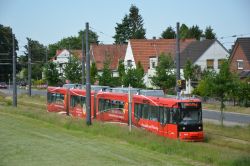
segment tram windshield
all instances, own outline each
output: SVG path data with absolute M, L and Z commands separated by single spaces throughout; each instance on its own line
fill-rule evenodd
M 194 111 L 192 110 L 186 111 L 188 110 L 181 110 L 180 117 L 180 122 L 178 123 L 185 124 L 192 124 L 201 123 L 202 120 L 201 111 L 195 110 Z
M 202 118 L 201 105 L 200 103 L 180 103 L 180 116 L 179 123 L 182 124 L 195 124 L 200 123 L 202 122 Z

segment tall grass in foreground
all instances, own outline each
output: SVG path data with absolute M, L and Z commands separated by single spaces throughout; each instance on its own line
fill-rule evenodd
M 132 144 L 137 146 L 146 148 L 151 150 L 156 151 L 170 155 L 177 155 L 181 157 L 188 158 L 206 163 L 206 164 L 225 165 L 233 165 L 235 164 L 248 165 L 250 160 L 249 153 L 242 152 L 226 147 L 217 147 L 209 143 L 189 143 L 166 139 L 167 138 L 160 137 L 137 128 L 133 128 L 132 133 L 128 132 L 128 126 L 120 126 L 94 121 L 92 126 L 86 126 L 85 121 L 81 119 L 77 119 L 69 117 L 62 116 L 52 113 L 48 113 L 44 111 L 40 110 L 31 110 L 25 107 L 19 107 L 17 110 L 6 106 L 6 110 L 1 110 L 2 113 L 15 114 L 13 115 L 23 116 L 38 120 L 44 122 L 46 122 L 50 125 L 47 127 L 62 127 L 73 132 L 77 136 L 81 137 L 81 136 L 102 137 L 104 136 L 107 137 L 120 140 L 126 143 Z
M 87 126 L 84 120 L 60 115 L 53 113 L 47 113 L 43 107 L 36 107 L 36 108 L 25 105 L 18 106 L 18 108 L 13 108 L 6 105 L 1 107 L 0 108 L 0 113 L 11 114 L 14 116 L 22 116 L 38 120 L 42 123 L 47 123 L 49 127 L 58 127 L 66 129 L 76 136 L 81 137 L 90 137 L 94 139 L 96 137 L 106 137 L 118 140 L 122 142 L 132 144 L 136 146 L 145 148 L 170 155 L 176 155 L 182 158 L 187 158 L 207 164 L 216 165 L 249 165 L 250 161 L 250 150 L 249 144 L 243 144 L 239 142 L 230 142 L 212 135 L 213 134 L 207 134 L 208 138 L 204 143 L 181 142 L 177 140 L 172 140 L 157 136 L 141 129 L 133 128 L 131 133 L 128 129 L 127 125 L 116 125 L 107 123 L 103 123 L 98 121 L 93 121 L 93 126 Z M 211 124 L 204 124 L 205 131 L 213 133 L 220 133 L 221 135 L 234 136 L 241 139 L 248 140 L 250 132 L 250 127 L 221 127 Z M 235 146 L 231 146 L 231 144 L 236 144 Z M 237 148 L 243 146 L 246 148 Z M 238 134 L 233 134 L 234 131 Z

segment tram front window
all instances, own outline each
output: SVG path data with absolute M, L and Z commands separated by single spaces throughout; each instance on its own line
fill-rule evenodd
M 200 110 L 181 110 L 180 117 L 180 124 L 194 124 L 201 123 L 202 119 L 201 112 Z

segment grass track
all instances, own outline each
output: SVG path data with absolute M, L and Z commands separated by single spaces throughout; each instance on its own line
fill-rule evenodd
M 44 106 L 45 99 L 35 95 L 31 98 L 24 96 L 20 96 L 19 100 L 19 104 L 17 109 L 10 107 L 5 100 L 0 100 L 0 165 L 246 165 L 248 166 L 250 162 L 250 126 L 246 127 L 221 127 L 217 125 L 209 124 L 205 124 L 204 128 L 207 138 L 205 143 L 188 143 L 171 140 L 159 137 L 139 129 L 133 129 L 132 133 L 128 133 L 127 126 L 118 126 L 110 124 L 105 124 L 95 121 L 91 127 L 86 127 L 84 120 L 72 119 L 72 118 L 46 112 Z M 215 135 L 220 133 L 221 137 Z M 227 139 L 232 136 L 234 139 Z
M 47 165 L 127 165 L 190 165 L 188 160 L 179 160 L 177 156 L 168 155 L 152 151 L 146 149 L 131 145 L 125 142 L 120 141 L 116 139 L 112 139 L 105 137 L 85 135 L 83 132 L 74 131 L 52 125 L 48 123 L 18 115 L 0 112 L 0 138 L 1 142 L 0 147 L 0 165 Z

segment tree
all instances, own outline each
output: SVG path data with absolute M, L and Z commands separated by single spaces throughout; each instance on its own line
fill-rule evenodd
M 19 60 L 23 67 L 27 68 L 28 64 L 28 58 L 29 50 L 30 48 L 31 60 L 32 66 L 31 64 L 32 69 L 31 78 L 33 79 L 37 79 L 37 80 L 42 78 L 43 67 L 45 63 L 46 59 L 46 47 L 42 44 L 38 42 L 40 41 L 32 40 L 31 38 L 27 38 L 27 44 L 24 46 L 25 50 L 25 54 L 24 56 L 20 56 Z M 25 75 L 25 78 L 29 77 L 27 76 L 29 75 Z M 28 45 L 29 43 L 29 47 Z
M 180 32 L 180 37 L 181 39 L 185 39 L 188 38 L 189 28 L 184 24 L 183 23 L 180 27 L 179 34 Z
M 0 24 L 0 61 L 0 81 L 4 81 L 7 82 L 7 81 L 11 76 L 12 78 L 12 64 L 13 48 L 12 35 L 12 31 L 11 27 L 5 27 L 5 26 Z M 18 50 L 18 42 L 15 37 L 15 51 Z
M 130 11 L 129 15 L 126 14 L 123 19 L 122 22 L 123 23 L 117 23 L 117 25 L 115 28 L 116 33 L 113 38 L 115 39 L 115 42 L 116 44 L 127 43 L 129 39 L 144 39 L 145 37 L 146 30 L 143 27 L 143 21 L 142 17 L 139 13 L 139 9 L 136 6 L 132 5 L 129 11 Z
M 213 81 L 212 91 L 214 96 L 219 97 L 220 102 L 221 102 L 220 106 L 221 116 L 221 124 L 223 127 L 223 111 L 225 107 L 225 104 L 224 104 L 226 96 L 230 94 L 230 92 L 234 85 L 233 83 L 234 81 L 234 77 L 232 73 L 231 74 L 230 69 L 229 63 L 228 61 L 224 61 L 222 65 L 221 64 L 220 72 L 218 73 Z
M 188 80 L 193 78 L 194 72 L 194 68 L 190 60 L 188 59 L 185 64 L 184 69 L 184 76 L 185 80 Z
M 216 34 L 214 33 L 212 28 L 210 27 L 212 26 L 207 26 L 209 27 L 206 27 L 204 35 L 206 39 L 215 39 L 216 38 Z
M 128 87 L 129 85 L 135 88 L 145 88 L 145 85 L 143 80 L 144 76 L 144 70 L 140 62 L 140 60 L 137 64 L 136 68 L 128 68 L 124 77 L 124 82 L 123 84 Z
M 165 39 L 174 39 L 176 34 L 175 33 L 175 32 L 171 26 L 169 26 L 166 30 L 162 32 L 161 37 Z
M 132 5 L 131 6 L 129 16 L 130 29 L 131 33 L 130 39 L 144 39 L 145 37 L 145 29 L 143 27 L 143 21 L 142 17 L 139 13 L 139 9 L 136 6 Z
M 110 69 L 109 68 L 110 62 L 106 60 L 104 63 L 104 67 L 102 75 L 99 77 L 99 84 L 105 86 L 112 86 L 113 81 L 112 77 L 112 73 Z
M 78 59 L 74 56 L 72 56 L 69 60 L 69 61 L 66 65 L 64 70 L 65 76 L 66 79 L 71 81 L 73 83 L 80 83 L 82 76 L 81 78 L 82 74 L 82 68 L 80 63 Z
M 98 71 L 96 65 L 96 63 L 94 62 L 92 62 L 90 70 L 90 74 L 91 84 L 94 84 L 97 79 Z
M 86 33 L 85 29 L 84 31 L 80 30 L 78 33 L 78 36 L 73 36 L 61 39 L 61 40 L 56 43 L 52 44 L 51 43 L 48 47 L 48 57 L 49 59 L 56 55 L 56 50 L 61 49 L 81 49 L 82 47 L 82 34 L 84 38 L 84 43 L 86 40 L 86 36 L 85 38 Z M 94 43 L 98 43 L 98 35 L 94 32 L 90 30 L 89 31 L 88 37 L 89 41 L 89 44 Z M 84 44 L 84 51 L 86 48 L 86 44 Z
M 203 78 L 199 84 L 196 91 L 197 91 L 201 94 L 200 95 L 204 97 L 211 96 L 218 98 L 220 101 L 221 121 L 221 125 L 223 125 L 223 113 L 225 106 L 224 101 L 225 103 L 226 97 L 230 96 L 231 90 L 234 88 L 235 84 L 235 77 L 230 71 L 229 67 L 229 63 L 228 61 L 224 61 L 222 65 L 218 74 L 214 72 L 207 71 L 205 76 L 203 76 Z
M 156 69 L 156 74 L 152 79 L 152 84 L 161 88 L 166 93 L 169 89 L 174 87 L 176 83 L 176 74 L 174 70 L 173 70 L 175 66 L 172 57 L 169 55 L 165 55 L 163 52 L 159 57 L 159 61 L 157 66 Z
M 125 68 L 124 64 L 122 60 L 120 60 L 119 63 L 118 67 L 119 79 L 119 84 L 122 85 L 123 85 L 124 81 L 124 78 L 126 73 L 125 72 Z
M 113 38 L 115 39 L 115 42 L 116 44 L 127 43 L 127 42 L 130 37 L 129 21 L 129 19 L 128 15 L 125 15 L 123 19 L 121 24 L 117 23 L 117 27 L 115 27 L 116 34 L 115 35 Z
M 213 81 L 216 75 L 215 71 L 205 70 L 202 76 L 202 78 L 199 82 L 198 86 L 194 89 L 193 94 L 195 94 L 203 97 L 203 98 L 205 101 L 207 97 L 211 97 L 213 93 L 212 91 Z
M 184 77 L 186 81 L 187 84 L 186 85 L 188 94 L 192 93 L 191 92 L 191 80 L 193 80 L 194 74 L 194 67 L 191 61 L 188 59 L 185 64 L 184 69 Z
M 195 25 L 197 26 L 191 26 L 193 27 L 189 28 L 188 34 L 188 38 L 196 38 L 198 41 L 202 35 L 202 30 L 198 27 L 200 26 Z
M 60 80 L 59 79 L 59 73 L 57 69 L 57 64 L 54 63 L 50 61 L 44 66 L 45 79 L 48 81 L 48 85 L 53 86 L 57 85 Z
M 239 105 L 243 106 L 248 107 L 250 106 L 250 84 L 247 82 L 243 81 L 240 81 L 236 82 L 237 84 L 236 88 L 235 86 L 233 87 L 236 89 L 232 89 L 234 93 L 233 92 L 233 97 L 237 98 L 238 100 Z

